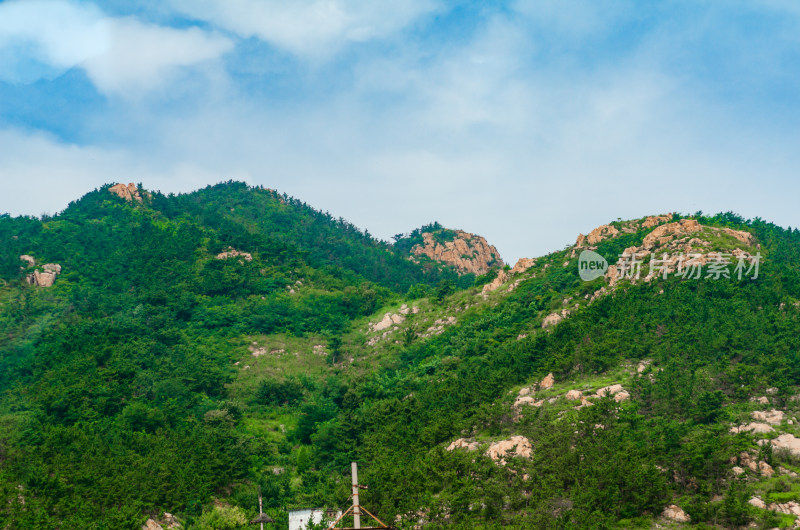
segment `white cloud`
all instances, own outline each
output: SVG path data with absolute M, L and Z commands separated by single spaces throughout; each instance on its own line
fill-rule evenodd
M 164 86 L 177 68 L 198 65 L 217 58 L 232 48 L 230 39 L 195 28 L 177 29 L 145 24 L 132 17 L 119 18 L 107 17 L 94 6 L 58 0 L 25 0 L 0 3 L 0 51 L 0 65 L 11 67 L 0 69 L 0 79 L 13 82 L 32 82 L 38 77 L 53 77 L 73 67 L 82 68 L 101 92 L 132 96 Z M 42 69 L 45 64 L 50 70 Z
M 387 36 L 405 27 L 421 16 L 436 11 L 436 0 L 294 0 L 290 1 L 276 0 L 170 0 L 172 6 L 178 11 L 235 33 L 244 37 L 256 37 L 297 55 L 312 58 L 327 57 L 349 42 L 362 42 Z
M 64 209 L 68 203 L 105 184 L 119 182 L 142 182 L 147 189 L 169 192 L 189 191 L 230 178 L 248 181 L 250 176 L 240 173 L 217 173 L 187 161 L 177 161 L 145 157 L 135 150 L 113 149 L 66 144 L 42 133 L 25 133 L 11 129 L 0 129 L 0 192 L 0 212 L 15 215 L 38 215 L 42 213 L 52 214 Z

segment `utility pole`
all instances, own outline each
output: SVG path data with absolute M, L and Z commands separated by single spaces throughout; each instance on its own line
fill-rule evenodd
M 353 505 L 354 527 L 356 529 L 361 529 L 360 518 L 360 513 L 359 492 L 357 468 L 357 462 L 351 462 L 352 474 L 352 487 Z
M 258 496 L 259 504 L 259 510 L 260 518 L 262 518 L 263 512 L 263 507 L 262 496 L 261 487 L 260 484 L 258 490 L 259 494 L 259 498 Z M 264 530 L 264 524 L 262 521 L 260 524 L 260 530 Z

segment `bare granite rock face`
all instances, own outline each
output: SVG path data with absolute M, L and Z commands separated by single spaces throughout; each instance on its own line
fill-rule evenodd
M 488 284 L 483 285 L 482 289 L 482 293 L 487 293 L 496 290 L 505 283 L 508 279 L 508 275 L 505 271 L 501 269 L 498 273 L 497 277 Z
M 216 259 L 220 260 L 232 258 L 241 258 L 239 263 L 244 263 L 244 261 L 251 262 L 253 258 L 251 254 L 247 252 L 240 251 L 229 247 L 226 251 L 217 254 Z
M 543 390 L 548 389 L 553 387 L 555 383 L 555 381 L 554 377 L 552 373 L 549 373 L 539 384 L 539 389 Z
M 49 263 L 42 266 L 43 271 L 36 270 L 27 276 L 28 283 L 39 287 L 49 287 L 53 286 L 57 277 L 61 273 L 62 269 L 60 264 Z
M 163 527 L 154 520 L 152 519 L 148 519 L 144 525 L 142 526 L 142 530 L 163 530 Z
M 511 270 L 510 273 L 513 275 L 520 274 L 526 271 L 532 267 L 536 265 L 536 260 L 532 258 L 520 258 Z
M 482 237 L 459 230 L 453 230 L 454 235 L 451 240 L 437 240 L 437 234 L 429 232 L 422 233 L 423 243 L 414 246 L 411 251 L 415 256 L 426 256 L 431 259 L 445 263 L 456 268 L 459 273 L 463 274 L 467 273 L 484 274 L 492 267 L 503 267 L 503 262 L 497 249 L 491 245 Z
M 502 440 L 491 444 L 486 453 L 493 460 L 501 465 L 506 465 L 506 457 L 511 457 L 516 456 L 526 458 L 531 458 L 533 449 L 529 440 L 523 436 L 513 436 L 507 440 Z
M 665 518 L 672 521 L 681 523 L 686 522 L 690 522 L 690 517 L 681 508 L 673 504 L 666 507 L 662 514 Z
M 542 328 L 546 328 L 557 324 L 563 320 L 563 317 L 558 313 L 553 313 L 547 316 L 546 316 L 542 323 Z
M 576 241 L 576 246 L 580 247 L 597 245 L 600 241 L 614 237 L 619 234 L 619 230 L 610 225 L 601 225 L 593 230 L 587 235 L 579 234 L 579 235 Z
M 142 198 L 135 183 L 130 183 L 127 185 L 120 183 L 109 188 L 109 192 L 110 192 L 130 202 L 136 201 L 142 203 Z
M 459 449 L 463 449 L 469 451 L 474 451 L 479 447 L 479 443 L 476 441 L 469 441 L 464 438 L 460 438 L 450 443 L 446 449 L 448 451 L 453 451 Z
M 650 250 L 660 243 L 662 244 L 678 236 L 682 236 L 696 232 L 701 231 L 703 226 L 693 219 L 682 219 L 680 221 L 659 226 L 644 238 L 642 246 L 645 249 Z

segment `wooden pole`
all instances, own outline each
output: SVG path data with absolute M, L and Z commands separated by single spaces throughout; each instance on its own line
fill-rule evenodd
M 258 488 L 259 496 L 258 498 L 259 502 L 259 512 L 260 516 L 263 515 L 263 507 L 262 496 L 261 487 L 259 484 L 259 490 Z M 260 530 L 264 530 L 264 524 L 262 521 L 260 524 Z
M 360 512 L 359 493 L 357 469 L 357 465 L 356 461 L 351 463 L 352 473 L 352 488 L 353 502 L 354 524 L 354 528 L 359 529 L 361 528 L 360 519 Z

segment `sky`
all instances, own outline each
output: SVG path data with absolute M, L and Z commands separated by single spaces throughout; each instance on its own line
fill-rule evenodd
M 107 183 L 134 182 L 160 192 L 186 192 L 231 179 L 276 189 L 349 221 L 383 240 L 433 221 L 485 236 L 509 263 L 560 249 L 602 223 L 660 213 L 733 212 L 793 227 L 800 226 L 800 4 L 794 0 L 728 1 L 541 0 L 454 2 L 439 0 L 84 0 L 0 0 L 0 211 L 16 215 L 55 214 L 82 195 Z

